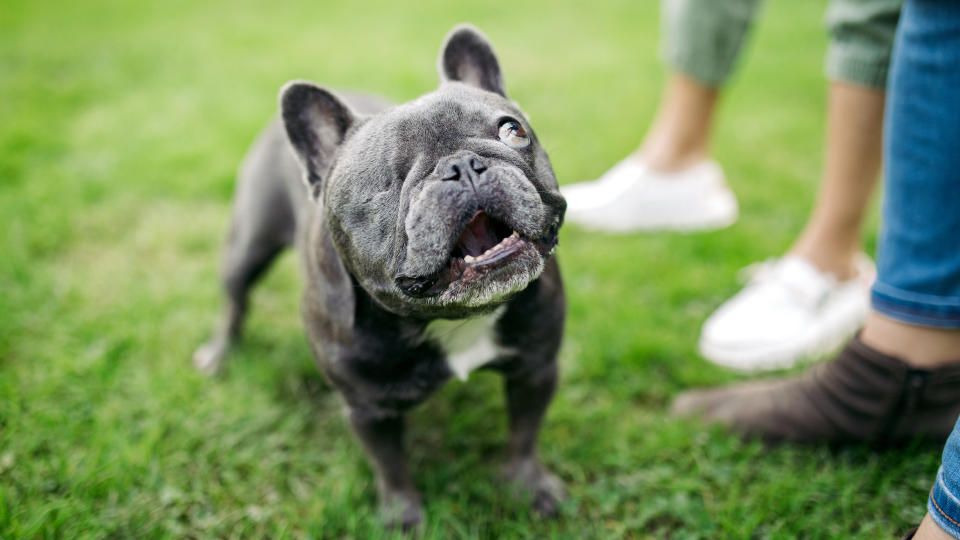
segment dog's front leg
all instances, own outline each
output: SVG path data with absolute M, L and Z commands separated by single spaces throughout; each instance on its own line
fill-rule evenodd
M 565 497 L 562 481 L 551 473 L 540 463 L 536 449 L 541 424 L 557 383 L 557 367 L 554 360 L 534 371 L 524 371 L 520 373 L 509 373 L 504 376 L 509 420 L 509 454 L 506 475 L 518 490 L 531 497 L 533 509 L 544 515 L 551 516 L 557 513 L 559 504 Z
M 422 511 L 419 494 L 414 486 L 408 470 L 404 448 L 404 418 L 400 415 L 374 418 L 351 410 L 350 420 L 356 434 L 364 446 L 375 472 L 380 500 L 381 516 L 388 527 L 400 526 L 405 531 L 416 527 L 422 521 Z

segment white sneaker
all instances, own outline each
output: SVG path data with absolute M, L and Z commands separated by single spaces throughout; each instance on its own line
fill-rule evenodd
M 712 314 L 703 325 L 699 345 L 700 353 L 713 363 L 744 371 L 756 371 L 787 368 L 802 360 L 825 354 L 838 347 L 860 327 L 869 309 L 869 290 L 875 275 L 873 263 L 865 254 L 858 257 L 858 276 L 839 283 L 829 274 L 823 273 L 801 257 L 787 255 L 781 259 L 752 265 L 746 269 L 752 275 L 747 285 Z
M 624 232 L 661 229 L 686 231 L 719 229 L 730 225 L 736 221 L 738 213 L 737 201 L 733 193 L 726 184 L 722 170 L 713 160 L 706 160 L 676 173 L 659 173 L 651 171 L 638 159 L 629 157 L 617 164 L 596 181 L 578 183 L 560 188 L 568 203 L 566 220 L 588 229 L 611 232 Z

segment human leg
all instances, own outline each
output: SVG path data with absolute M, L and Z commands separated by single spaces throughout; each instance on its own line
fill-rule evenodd
M 864 87 L 840 81 L 833 81 L 830 86 L 828 101 L 825 163 L 817 200 L 805 227 L 789 252 L 813 264 L 819 271 L 829 274 L 839 281 L 845 281 L 856 276 L 858 272 L 856 258 L 861 249 L 861 228 L 866 210 L 878 178 L 881 161 L 882 123 L 885 93 L 880 89 Z
M 900 181 L 888 183 L 879 259 L 879 276 L 873 290 L 874 310 L 863 333 L 876 349 L 905 354 L 911 351 L 915 359 L 930 365 L 941 365 L 960 350 L 960 246 L 956 239 L 960 220 L 956 207 L 960 200 L 960 127 L 955 120 L 960 112 L 960 101 L 955 92 L 960 79 L 955 67 L 960 60 L 960 7 L 955 3 L 911 1 L 905 9 L 891 85 L 887 140 L 889 177 Z M 946 442 L 941 464 L 927 503 L 927 513 L 914 536 L 914 540 L 939 540 L 960 537 L 960 421 Z M 896 197 L 910 196 L 914 207 L 898 204 Z M 911 144 L 899 144 L 898 135 L 906 130 Z M 918 234 L 918 226 L 921 232 L 930 229 L 932 234 Z
M 701 416 L 727 425 L 744 434 L 773 440 L 814 441 L 890 441 L 922 435 L 944 438 L 960 412 L 960 242 L 960 175 L 960 99 L 956 93 L 960 80 L 960 4 L 917 0 L 909 4 L 898 32 L 886 114 L 886 196 L 877 281 L 873 290 L 873 311 L 862 333 L 833 361 L 810 370 L 800 377 L 771 382 L 750 383 L 711 391 L 686 393 L 675 402 L 676 413 Z
M 872 263 L 860 253 L 862 222 L 876 182 L 881 163 L 882 127 L 885 96 L 883 86 L 902 0 L 835 0 L 830 4 L 827 17 L 831 40 L 825 68 L 831 80 L 828 101 L 824 168 L 817 201 L 803 231 L 783 259 L 766 264 L 768 271 L 757 276 L 738 294 L 719 308 L 703 325 L 699 349 L 706 358 L 718 364 L 749 371 L 788 367 L 800 360 L 815 357 L 835 349 L 862 324 L 870 306 L 868 290 L 874 274 Z
M 831 37 L 826 60 L 826 74 L 831 81 L 828 106 L 825 161 L 822 180 L 816 204 L 803 231 L 790 251 L 840 280 L 848 279 L 856 273 L 855 257 L 860 249 L 860 229 L 865 211 L 878 177 L 881 159 L 881 140 L 885 85 L 893 40 L 902 0 L 838 0 L 829 5 L 826 18 Z
M 603 175 L 600 180 L 565 186 L 563 191 L 568 203 L 567 220 L 592 229 L 616 232 L 659 229 L 702 230 L 725 227 L 737 220 L 736 198 L 727 186 L 721 168 L 709 158 L 709 136 L 720 88 L 732 72 L 761 0 L 665 0 L 662 5 L 663 57 L 672 71 L 665 85 L 655 118 L 639 148 Z
M 656 116 L 635 156 L 656 172 L 677 172 L 708 158 L 709 137 L 719 92 L 732 73 L 761 4 L 760 0 L 667 0 L 662 3 L 662 58 L 672 71 L 662 93 Z
M 722 306 L 704 323 L 700 340 L 700 352 L 709 360 L 728 367 L 749 371 L 789 367 L 799 360 L 828 352 L 838 346 L 863 323 L 869 304 L 868 290 L 873 277 L 873 265 L 860 254 L 860 228 L 880 167 L 884 92 L 839 81 L 831 83 L 827 115 L 826 160 L 817 202 L 804 230 L 785 258 L 768 265 L 769 271 L 756 277 L 738 294 Z
M 703 84 L 698 80 L 681 72 L 673 72 L 666 82 L 656 116 L 641 145 L 631 157 L 648 167 L 653 171 L 667 173 L 681 171 L 709 158 L 709 142 L 714 113 L 719 95 L 719 88 Z

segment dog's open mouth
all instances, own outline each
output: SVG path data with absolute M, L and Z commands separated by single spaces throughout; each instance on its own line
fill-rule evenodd
M 542 260 L 551 253 L 556 243 L 556 230 L 547 238 L 530 240 L 521 235 L 504 222 L 482 211 L 478 211 L 463 228 L 452 247 L 447 263 L 432 275 L 413 277 L 398 277 L 396 283 L 406 294 L 417 297 L 437 296 L 454 284 L 460 291 L 480 282 L 506 279 L 511 273 L 531 265 L 539 265 Z
M 451 254 L 450 265 L 455 267 L 464 266 L 476 267 L 494 264 L 507 258 L 521 248 L 524 240 L 520 238 L 519 234 L 502 222 L 481 211 L 476 213 L 459 236 Z

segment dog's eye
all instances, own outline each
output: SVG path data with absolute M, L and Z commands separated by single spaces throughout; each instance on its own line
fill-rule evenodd
M 511 119 L 508 119 L 501 122 L 499 129 L 498 136 L 501 141 L 513 148 L 525 148 L 530 144 L 530 140 L 525 130 L 519 122 Z

